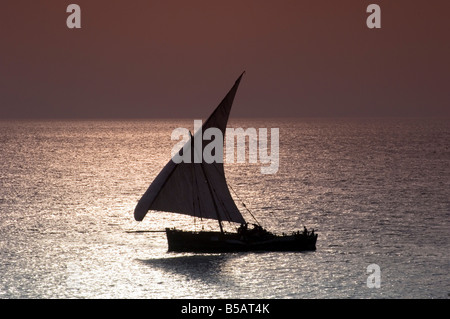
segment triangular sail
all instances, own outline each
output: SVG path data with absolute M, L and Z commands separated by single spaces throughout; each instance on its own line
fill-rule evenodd
M 161 171 L 139 201 L 134 212 L 135 219 L 141 221 L 149 210 L 164 211 L 190 215 L 196 217 L 241 223 L 246 222 L 236 206 L 228 189 L 224 173 L 223 163 L 214 162 L 209 164 L 204 161 L 200 163 L 182 163 L 177 164 L 171 159 Z M 196 139 L 201 139 L 201 133 L 210 128 L 218 128 L 224 136 L 232 104 L 243 74 L 237 80 L 229 92 L 203 125 L 201 131 L 196 132 L 194 137 L 181 149 L 202 152 L 206 144 L 202 143 L 202 150 L 194 150 L 193 145 Z

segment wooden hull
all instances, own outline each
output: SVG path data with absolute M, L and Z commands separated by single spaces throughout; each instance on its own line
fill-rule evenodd
M 267 232 L 263 234 L 247 234 L 212 232 L 194 232 L 171 229 L 166 229 L 166 233 L 168 241 L 168 250 L 174 252 L 204 252 L 209 253 L 255 251 L 312 251 L 316 250 L 317 234 L 303 233 L 297 233 L 290 235 L 279 236 Z

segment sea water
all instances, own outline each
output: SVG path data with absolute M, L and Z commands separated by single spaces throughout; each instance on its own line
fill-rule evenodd
M 319 234 L 316 251 L 300 253 L 272 252 L 217 254 L 168 253 L 165 233 L 135 232 L 142 230 L 162 230 L 166 227 L 185 229 L 218 229 L 216 223 L 173 213 L 149 212 L 142 223 L 134 222 L 133 210 L 140 197 L 169 159 L 174 142 L 169 138 L 176 127 L 192 128 L 192 120 L 103 120 L 26 121 L 2 120 L 0 127 L 0 298 L 352 298 L 448 298 L 450 291 L 450 119 L 238 119 L 229 121 L 229 127 L 279 128 L 279 169 L 276 174 L 261 174 L 261 163 L 225 163 L 225 173 L 238 207 L 249 222 L 254 221 L 242 202 L 265 228 L 277 233 L 303 230 L 303 225 Z M 378 276 L 380 286 L 371 285 L 374 274 Z M 379 273 L 372 274 L 370 264 L 379 267 Z

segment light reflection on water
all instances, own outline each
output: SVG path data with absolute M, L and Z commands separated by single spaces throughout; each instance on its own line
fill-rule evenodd
M 174 214 L 150 213 L 142 223 L 135 223 L 132 214 L 136 202 L 162 167 L 167 163 L 173 143 L 169 133 L 176 127 L 192 127 L 192 121 L 122 121 L 0 122 L 2 153 L 0 187 L 0 298 L 378 298 L 423 297 L 446 298 L 450 291 L 449 270 L 450 152 L 447 142 L 450 138 L 449 126 L 447 121 L 395 120 L 372 120 L 363 122 L 339 120 L 235 120 L 232 127 L 280 127 L 280 171 L 275 175 L 261 175 L 259 164 L 226 164 L 227 179 L 261 223 L 271 231 L 289 232 L 308 226 L 320 233 L 316 252 L 290 253 L 168 254 L 165 233 L 128 233 L 129 230 L 159 230 L 169 227 L 188 229 L 215 228 L 215 222 L 194 221 L 190 217 Z M 373 263 L 379 264 L 382 272 L 381 289 L 368 289 L 366 267 Z

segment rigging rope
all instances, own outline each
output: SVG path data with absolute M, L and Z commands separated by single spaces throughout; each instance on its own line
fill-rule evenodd
M 226 183 L 228 186 L 233 192 L 237 198 L 241 203 L 247 211 L 252 217 L 259 226 L 261 226 L 261 225 L 254 215 L 252 213 L 247 207 L 243 201 L 238 195 L 234 189 L 231 186 L 227 181 Z M 214 165 L 213 165 L 219 173 L 225 177 L 223 173 Z
M 227 183 L 228 186 L 233 192 L 238 199 L 247 211 L 249 213 L 259 226 L 261 226 L 259 222 L 249 209 L 248 209 L 246 205 L 243 201 L 238 195 L 234 189 L 233 189 L 229 183 Z

